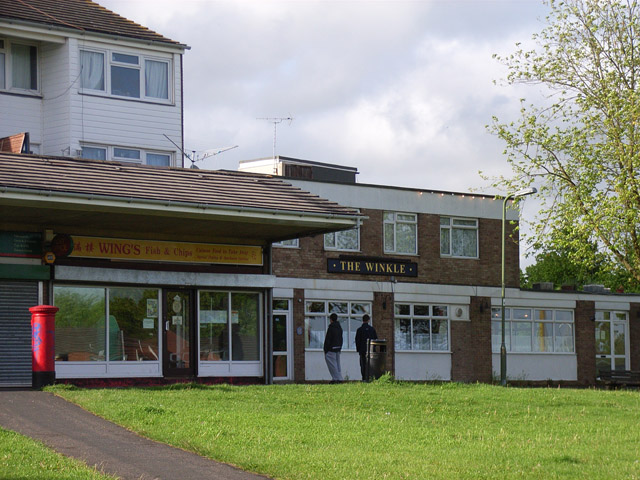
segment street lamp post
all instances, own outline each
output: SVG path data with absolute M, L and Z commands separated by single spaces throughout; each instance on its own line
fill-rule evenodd
M 530 187 L 508 195 L 504 199 L 502 213 L 502 234 L 501 257 L 501 337 L 500 360 L 500 382 L 502 386 L 506 386 L 507 382 L 506 374 L 507 366 L 507 356 L 505 340 L 505 308 L 504 304 L 505 296 L 505 250 L 506 218 L 506 205 L 509 200 L 536 193 L 537 189 L 533 187 Z

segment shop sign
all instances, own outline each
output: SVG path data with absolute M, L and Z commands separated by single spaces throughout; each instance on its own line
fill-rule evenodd
M 0 232 L 0 256 L 13 257 L 40 258 L 43 252 L 42 247 L 42 234 L 31 232 Z
M 72 236 L 73 248 L 69 256 L 77 258 L 93 258 L 144 261 L 200 263 L 263 266 L 262 248 L 257 246 L 242 246 L 144 240 Z
M 368 275 L 412 276 L 410 277 L 417 277 L 417 263 L 399 261 L 375 259 L 364 259 L 352 258 L 346 259 L 341 258 L 337 259 L 328 259 L 328 273 L 344 273 Z

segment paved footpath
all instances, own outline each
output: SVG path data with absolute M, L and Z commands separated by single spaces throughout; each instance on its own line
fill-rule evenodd
M 50 393 L 25 389 L 21 390 L 0 390 L 0 427 L 37 439 L 65 456 L 76 458 L 97 469 L 125 480 L 263 480 L 267 477 L 249 473 L 182 450 L 149 440 L 94 415 Z

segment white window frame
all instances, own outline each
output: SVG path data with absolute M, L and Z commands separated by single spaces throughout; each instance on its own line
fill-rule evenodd
M 451 352 L 451 334 L 450 306 L 443 304 L 409 303 L 402 302 L 394 304 L 394 336 L 396 340 L 394 347 L 396 352 Z M 414 333 L 414 322 L 415 320 L 428 321 L 429 329 L 429 349 L 415 348 Z M 398 320 L 409 320 L 410 336 L 410 344 L 408 349 L 399 347 L 398 342 L 399 337 L 396 333 Z M 446 348 L 434 348 L 434 330 L 436 326 L 440 329 L 442 321 L 446 321 L 447 325 L 446 338 Z M 424 309 L 428 309 L 428 313 L 424 314 L 420 312 L 416 313 L 417 307 Z M 408 306 L 408 313 L 402 313 L 400 309 L 407 309 Z
M 479 224 L 478 219 L 458 217 L 450 217 L 444 216 L 440 218 L 440 253 L 442 257 L 463 258 L 475 259 L 479 258 Z M 469 256 L 460 254 L 459 252 L 452 252 L 453 246 L 453 230 L 474 230 L 476 233 L 475 254 Z M 443 251 L 443 236 L 448 234 L 448 251 Z M 461 222 L 476 222 L 472 225 L 456 224 L 456 221 Z M 448 224 L 444 224 L 443 221 L 448 221 Z
M 310 351 L 315 351 L 322 350 L 323 346 L 315 347 L 310 347 L 309 342 L 310 334 L 309 329 L 310 319 L 324 319 L 324 324 L 322 334 L 322 345 L 329 323 L 329 317 L 331 313 L 336 313 L 343 329 L 343 351 L 356 351 L 355 338 L 357 328 L 362 325 L 362 315 L 367 314 L 372 317 L 372 301 L 345 300 L 309 299 L 305 301 L 305 350 Z M 340 304 L 347 304 L 347 312 L 342 312 L 336 309 L 335 306 Z M 359 311 L 354 311 L 354 306 L 360 306 Z M 349 320 L 356 321 L 354 326 Z M 322 310 L 317 309 L 323 304 Z M 315 309 L 309 308 L 313 305 Z
M 330 251 L 350 251 L 355 252 L 360 251 L 360 226 L 351 229 L 340 231 L 332 232 L 324 235 L 324 249 Z M 349 234 L 354 231 L 356 232 L 356 245 L 352 248 L 339 248 L 340 243 L 339 238 L 343 237 Z
M 384 253 L 392 253 L 402 255 L 418 255 L 418 216 L 414 213 L 399 212 L 383 211 L 383 235 Z M 400 225 L 415 225 L 414 246 L 413 252 L 399 252 L 397 246 L 397 240 L 398 226 Z M 386 236 L 387 225 L 393 225 L 393 246 L 391 247 L 387 245 Z M 413 221 L 407 218 L 402 218 L 400 216 L 413 217 Z
M 560 355 L 575 355 L 576 348 L 575 313 L 571 309 L 536 307 L 505 307 L 505 344 L 507 352 L 515 354 Z M 536 324 L 547 324 L 552 325 L 552 346 L 551 350 L 541 351 L 536 348 L 536 339 L 540 338 L 535 335 Z M 499 353 L 501 344 L 501 327 L 502 318 L 501 307 L 492 308 L 492 353 Z M 527 349 L 513 350 L 514 345 L 513 338 L 517 327 L 521 327 L 526 323 L 530 323 L 530 341 Z M 557 329 L 558 325 L 572 325 L 572 344 L 570 350 L 559 350 L 560 343 L 557 339 Z M 543 311 L 552 313 L 552 319 L 540 319 L 538 314 Z M 558 319 L 558 312 L 570 313 L 571 319 Z
M 299 248 L 299 239 L 297 238 L 293 238 L 295 239 L 290 239 L 272 243 L 273 248 L 274 247 L 283 248 Z
M 81 149 L 88 148 L 100 149 L 105 151 L 107 161 L 116 161 L 125 163 L 142 164 L 147 165 L 147 154 L 164 155 L 169 157 L 169 167 L 173 166 L 174 153 L 169 151 L 165 151 L 149 150 L 141 148 L 122 146 L 112 146 L 88 143 L 81 144 Z M 134 151 L 139 153 L 139 158 L 130 158 L 122 156 L 117 156 L 118 152 L 124 153 L 124 151 Z M 84 158 L 81 151 L 79 155 L 80 158 Z
M 21 40 L 11 40 L 5 37 L 0 37 L 0 53 L 4 58 L 2 66 L 4 70 L 4 77 L 0 79 L 0 92 L 12 92 L 30 95 L 35 95 L 40 93 L 41 84 L 40 77 L 40 49 L 37 43 Z M 22 88 L 14 86 L 12 59 L 12 44 L 35 48 L 36 54 L 36 70 L 35 74 L 36 88 Z
M 173 65 L 172 59 L 146 55 L 136 52 L 131 52 L 122 50 L 102 49 L 87 47 L 81 47 L 78 52 L 78 68 L 82 70 L 82 52 L 99 53 L 103 55 L 103 89 L 93 89 L 80 84 L 80 92 L 86 94 L 103 95 L 108 97 L 157 103 L 172 104 L 174 100 L 173 95 L 174 76 L 172 67 Z M 112 93 L 112 67 L 128 68 L 139 72 L 139 96 L 119 95 Z M 167 72 L 167 98 L 151 96 L 147 95 L 146 80 L 147 61 L 162 63 L 166 64 Z M 114 55 L 124 55 L 137 58 L 137 64 L 120 61 L 114 59 Z

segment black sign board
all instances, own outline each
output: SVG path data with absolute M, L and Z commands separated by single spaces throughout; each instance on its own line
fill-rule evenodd
M 407 276 L 413 277 L 417 277 L 417 263 L 393 260 L 382 259 L 358 258 L 339 258 L 337 259 L 328 259 L 327 271 L 330 273 L 345 273 L 367 275 Z
M 0 232 L 0 256 L 17 257 L 23 257 L 38 258 L 42 256 L 42 234 L 31 232 Z

